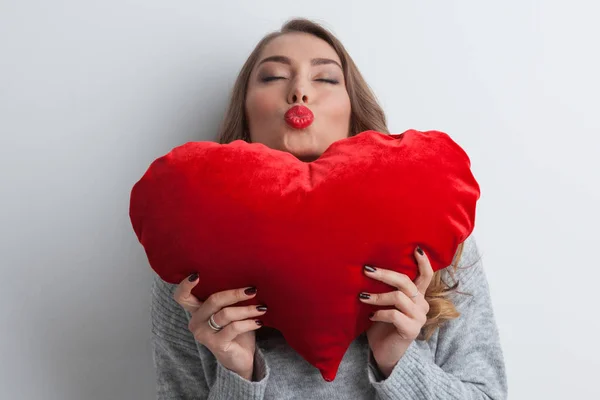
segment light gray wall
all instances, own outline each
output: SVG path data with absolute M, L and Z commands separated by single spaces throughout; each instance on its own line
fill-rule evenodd
M 483 195 L 479 204 L 476 234 L 483 251 L 506 357 L 512 399 L 600 398 L 595 375 L 600 368 L 597 310 L 600 180 L 598 19 L 600 7 L 593 1 L 417 2 L 312 1 L 296 2 L 116 1 L 5 1 L 0 1 L 0 270 L 0 399 L 153 399 L 154 380 L 149 342 L 149 290 L 151 270 L 128 221 L 129 190 L 152 160 L 185 141 L 213 139 L 236 74 L 258 39 L 291 16 L 304 16 L 324 22 L 344 42 L 386 110 L 391 130 L 436 129 L 447 131 L 469 152 Z

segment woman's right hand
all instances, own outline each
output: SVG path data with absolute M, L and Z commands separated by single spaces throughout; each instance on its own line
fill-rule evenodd
M 220 292 L 213 294 L 203 302 L 191 294 L 191 290 L 198 284 L 198 274 L 193 274 L 188 278 L 184 279 L 177 287 L 174 296 L 174 300 L 193 315 L 187 328 L 193 333 L 195 340 L 207 347 L 223 366 L 248 380 L 252 380 L 255 348 L 255 331 L 262 326 L 262 322 L 256 318 L 265 314 L 266 306 L 256 306 L 232 307 L 236 303 L 256 297 L 256 289 L 251 287 Z M 219 326 L 224 328 L 219 331 L 213 330 L 209 325 L 209 318 L 214 314 L 213 320 Z

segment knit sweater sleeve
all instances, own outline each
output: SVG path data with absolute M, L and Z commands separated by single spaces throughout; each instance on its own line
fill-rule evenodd
M 194 400 L 198 399 L 219 400 L 223 399 L 258 400 L 263 399 L 269 376 L 269 370 L 261 351 L 257 349 L 255 356 L 255 379 L 251 382 L 223 367 L 206 347 L 196 341 L 188 328 L 190 315 L 174 300 L 173 295 L 176 285 L 167 284 L 155 275 L 152 287 L 151 316 L 152 326 L 152 343 L 153 358 L 156 376 L 156 395 L 158 400 Z
M 504 362 L 487 281 L 475 240 L 472 235 L 465 243 L 456 278 L 459 282 L 459 291 L 471 295 L 454 294 L 453 301 L 457 309 L 461 314 L 459 318 L 449 321 L 439 329 L 435 354 L 414 342 L 409 347 L 387 379 L 381 379 L 376 368 L 369 368 L 369 377 L 379 400 L 406 399 L 446 399 L 467 400 L 474 399 L 499 400 L 507 398 L 507 385 Z M 452 283 L 451 278 L 446 281 Z

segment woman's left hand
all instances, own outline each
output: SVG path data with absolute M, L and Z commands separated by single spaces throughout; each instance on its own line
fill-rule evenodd
M 393 306 L 396 308 L 389 310 L 379 310 L 372 315 L 371 320 L 376 321 L 367 331 L 368 342 L 378 367 L 383 374 L 388 377 L 413 340 L 417 338 L 426 321 L 429 310 L 429 305 L 424 296 L 433 276 L 433 271 L 430 263 L 426 255 L 420 253 L 421 249 L 417 247 L 415 254 L 420 274 L 414 282 L 406 275 L 394 271 L 377 268 L 375 272 L 370 272 L 365 267 L 365 274 L 371 278 L 381 281 L 397 289 L 391 292 L 380 294 L 373 294 L 361 293 L 358 298 L 364 303 L 379 306 Z

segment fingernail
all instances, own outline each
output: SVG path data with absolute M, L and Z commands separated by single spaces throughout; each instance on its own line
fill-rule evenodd
M 359 298 L 364 299 L 370 299 L 371 295 L 367 293 L 362 292 L 359 294 Z
M 365 265 L 364 268 L 367 272 L 371 272 L 372 273 L 376 271 L 376 268 L 372 267 L 368 265 Z
M 258 290 L 254 287 L 249 287 L 251 288 L 248 288 L 244 291 L 246 295 L 250 296 L 251 295 L 255 294 L 257 291 Z
M 374 317 L 375 313 L 373 312 L 372 311 L 369 315 L 369 319 L 370 318 Z
M 257 311 L 261 312 L 265 312 L 267 311 L 267 307 L 265 306 L 258 306 L 256 307 Z
M 193 282 L 198 278 L 198 274 L 197 273 L 193 273 L 193 274 L 189 276 L 188 280 L 191 282 Z
M 421 250 L 420 246 L 417 246 L 417 251 L 422 257 L 424 254 L 424 253 L 422 249 Z
M 255 320 L 256 324 L 260 326 L 263 326 L 263 322 L 260 320 Z

